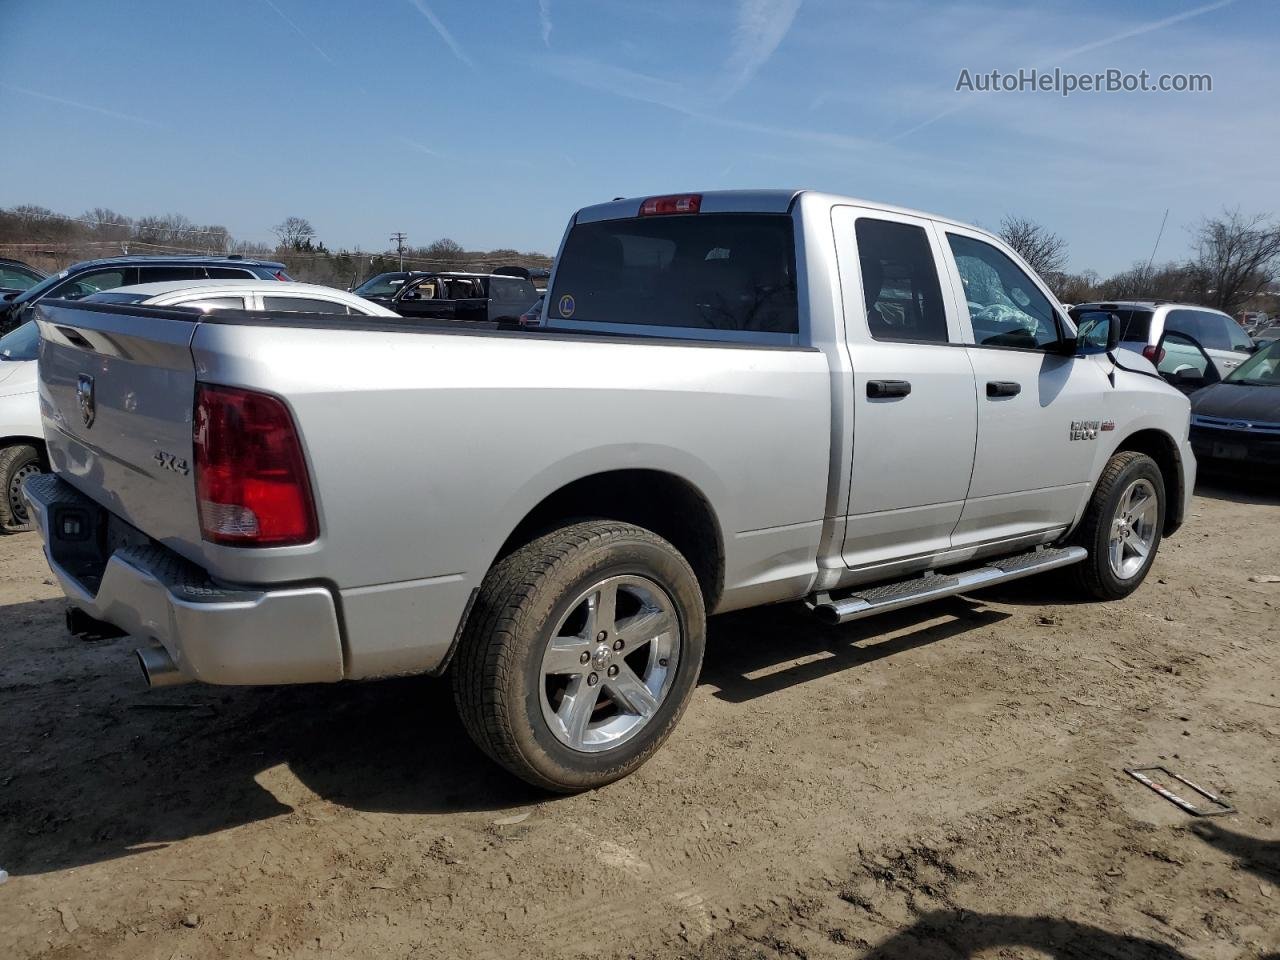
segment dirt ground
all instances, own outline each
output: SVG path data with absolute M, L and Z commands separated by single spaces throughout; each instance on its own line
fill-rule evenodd
M 631 779 L 587 795 L 554 799 L 525 787 L 491 765 L 466 739 L 443 681 L 420 680 L 282 689 L 178 688 L 147 693 L 130 658 L 131 640 L 83 643 L 64 634 L 61 602 L 32 535 L 0 539 L 0 861 L 0 958 L 416 957 L 987 958 L 1255 958 L 1280 952 L 1280 584 L 1264 580 L 1280 574 L 1280 496 L 1260 488 L 1202 488 L 1186 528 L 1164 546 L 1152 575 L 1134 598 L 1112 605 L 1072 605 L 1052 582 L 1032 581 L 840 628 L 820 627 L 794 607 L 749 612 L 713 620 L 704 677 L 683 723 L 659 755 Z M 1238 814 L 1195 819 L 1125 775 L 1122 767 L 1160 762 L 1231 799 Z

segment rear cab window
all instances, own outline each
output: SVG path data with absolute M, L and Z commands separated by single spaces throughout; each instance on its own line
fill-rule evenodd
M 868 330 L 873 339 L 882 341 L 928 343 L 948 343 L 947 323 L 938 273 L 926 231 L 920 225 L 863 217 L 856 221 L 855 229 Z
M 635 217 L 574 224 L 570 230 L 559 259 L 547 313 L 549 325 L 562 329 L 590 329 L 756 342 L 796 343 L 799 335 L 794 222 L 789 214 L 712 213 Z

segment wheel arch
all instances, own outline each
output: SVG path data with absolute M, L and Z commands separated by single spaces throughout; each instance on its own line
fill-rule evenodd
M 494 562 L 546 532 L 572 521 L 595 518 L 623 521 L 651 530 L 671 543 L 686 558 L 697 577 L 708 613 L 715 609 L 723 590 L 725 551 L 722 527 L 708 497 L 689 480 L 667 471 L 643 468 L 605 470 L 576 479 L 548 494 L 525 514 L 500 547 Z
M 1126 436 L 1117 446 L 1114 452 L 1133 451 L 1147 455 L 1155 462 L 1160 470 L 1166 491 L 1167 506 L 1162 535 L 1169 536 L 1176 532 L 1184 521 L 1183 511 L 1184 499 L 1183 481 L 1184 473 L 1180 451 L 1176 442 L 1166 431 L 1156 428 L 1145 428 Z

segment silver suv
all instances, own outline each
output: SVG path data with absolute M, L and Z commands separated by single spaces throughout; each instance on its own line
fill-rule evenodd
M 1175 337 L 1166 340 L 1162 348 L 1158 347 L 1166 331 L 1192 338 L 1201 345 L 1215 367 L 1219 378 L 1223 378 L 1255 351 L 1254 341 L 1230 315 L 1214 309 L 1196 305 L 1154 301 L 1120 301 L 1076 305 L 1070 312 L 1074 320 L 1085 312 L 1102 311 L 1118 316 L 1122 325 L 1121 344 L 1141 353 L 1156 366 L 1162 374 L 1175 374 L 1180 369 L 1203 366 L 1199 352 Z

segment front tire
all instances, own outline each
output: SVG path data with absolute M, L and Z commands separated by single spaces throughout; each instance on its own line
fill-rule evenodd
M 26 477 L 45 472 L 44 462 L 40 452 L 35 446 L 28 444 L 16 444 L 0 449 L 0 533 L 17 533 L 31 530 L 34 526 L 21 495 L 21 486 Z
M 1118 600 L 1130 595 L 1141 585 L 1153 563 L 1161 540 L 1166 508 L 1166 492 L 1162 474 L 1154 461 L 1147 455 L 1133 451 L 1121 451 L 1109 461 L 1100 478 L 1072 541 L 1088 549 L 1088 558 L 1070 568 L 1076 585 L 1087 597 L 1100 600 Z
M 485 577 L 458 647 L 453 672 L 455 699 L 468 734 L 490 757 L 527 782 L 559 793 L 598 788 L 633 772 L 651 757 L 671 733 L 691 698 L 701 666 L 705 641 L 705 616 L 699 584 L 687 561 L 671 544 L 646 529 L 615 521 L 586 521 L 548 533 L 499 561 Z

